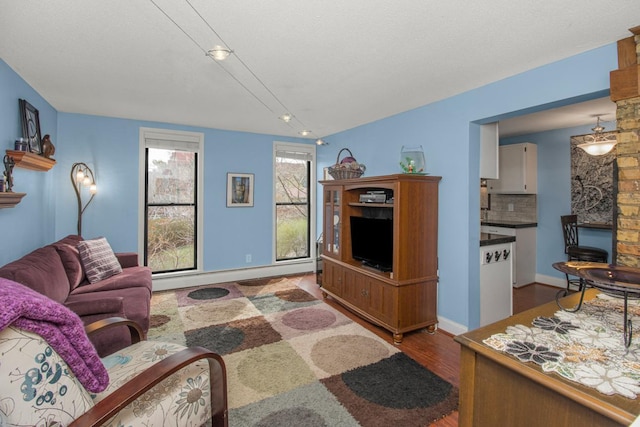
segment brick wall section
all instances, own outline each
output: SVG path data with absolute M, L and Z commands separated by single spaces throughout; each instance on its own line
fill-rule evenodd
M 617 146 L 618 186 L 617 206 L 618 210 L 617 229 L 616 239 L 617 243 L 617 257 L 615 264 L 640 268 L 640 96 L 617 101 L 617 129 L 619 133 Z M 637 63 L 640 64 L 640 35 L 635 35 Z

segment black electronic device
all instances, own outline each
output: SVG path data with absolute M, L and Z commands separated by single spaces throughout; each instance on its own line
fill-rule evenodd
M 370 190 L 363 194 L 359 194 L 359 202 L 364 203 L 378 203 L 385 204 L 389 198 L 393 198 L 393 191 L 388 189 L 382 189 L 380 190 Z
M 364 265 L 372 267 L 382 271 L 392 271 L 393 263 L 393 219 L 385 219 L 350 216 L 351 234 L 351 241 L 352 257 L 357 260 L 362 261 Z
M 386 201 L 386 195 L 383 193 L 364 193 L 366 194 L 361 194 L 359 197 L 359 201 L 362 203 L 385 203 Z

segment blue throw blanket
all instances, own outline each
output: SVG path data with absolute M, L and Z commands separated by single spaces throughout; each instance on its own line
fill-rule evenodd
M 0 330 L 11 325 L 17 328 L 32 332 L 42 337 L 64 360 L 87 391 L 95 393 L 102 391 L 106 388 L 109 382 L 109 376 L 96 351 L 86 335 L 82 321 L 77 315 L 59 303 L 25 286 L 7 279 L 0 278 Z

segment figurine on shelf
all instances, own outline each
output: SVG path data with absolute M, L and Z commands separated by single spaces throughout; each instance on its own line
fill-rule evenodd
M 13 182 L 12 171 L 15 163 L 12 157 L 5 155 L 3 160 L 5 171 L 3 172 L 5 181 L 6 180 L 4 192 L 12 192 Z
M 44 157 L 48 159 L 52 157 L 55 153 L 55 147 L 50 138 L 50 134 L 45 134 L 42 140 L 42 153 Z

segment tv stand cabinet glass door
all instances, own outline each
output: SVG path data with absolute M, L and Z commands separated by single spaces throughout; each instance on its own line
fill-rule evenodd
M 324 187 L 323 206 L 324 206 L 323 213 L 325 220 L 323 224 L 323 239 L 324 245 L 323 250 L 323 254 L 340 259 L 342 216 L 341 208 L 342 190 L 341 186 L 334 186 L 328 185 Z

